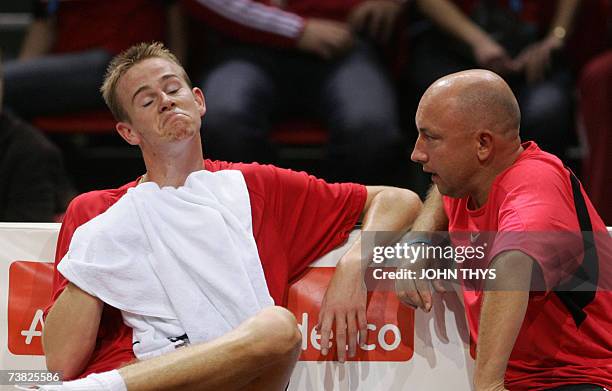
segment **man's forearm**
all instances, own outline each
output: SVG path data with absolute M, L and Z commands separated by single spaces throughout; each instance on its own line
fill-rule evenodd
M 579 0 L 559 0 L 557 7 L 550 29 L 549 34 L 554 36 L 562 41 L 564 41 L 571 32 L 576 12 L 579 5 Z
M 169 48 L 178 59 L 180 63 L 187 63 L 187 49 L 188 35 L 185 17 L 182 8 L 177 2 L 167 7 L 166 16 L 166 22 L 167 28 L 166 37 Z
M 414 192 L 404 189 L 388 187 L 368 187 L 368 191 L 373 194 L 366 203 L 364 210 L 362 222 L 362 232 L 368 232 L 384 231 L 397 233 L 397 239 L 411 228 L 414 222 L 421 210 L 422 204 L 418 196 Z M 344 263 L 353 261 L 361 264 L 364 272 L 367 265 L 365 262 L 361 262 L 362 258 L 361 247 L 361 238 L 359 238 L 349 249 L 340 262 Z
M 478 45 L 479 42 L 486 37 L 486 33 L 476 24 L 471 21 L 455 4 L 447 0 L 417 0 L 417 4 L 420 10 L 431 20 L 447 32 L 458 39 L 472 46 Z
M 357 343 L 361 345 L 365 343 L 367 334 L 366 309 L 367 292 L 364 279 L 367 263 L 362 259 L 361 234 L 338 263 L 333 277 L 324 296 L 319 317 L 318 327 L 321 333 L 321 354 L 326 355 L 333 322 L 336 326 L 335 334 L 338 351 L 338 359 L 341 363 L 345 360 L 347 341 L 349 356 L 355 356 Z M 421 207 L 421 201 L 415 193 L 404 189 L 385 187 L 367 187 L 368 194 L 363 212 L 363 222 L 362 231 L 390 231 L 395 233 L 398 238 L 410 228 Z M 359 342 L 356 341 L 359 334 Z
M 444 231 L 448 229 L 448 219 L 444 210 L 442 196 L 434 184 L 430 189 L 423 207 L 412 227 L 412 231 L 417 232 L 425 232 Z
M 89 360 L 94 349 L 104 303 L 70 283 L 58 298 L 48 315 L 46 319 L 43 335 L 43 344 L 48 370 L 60 370 L 64 372 L 64 377 L 69 379 L 79 375 Z
M 497 279 L 486 286 L 480 315 L 477 348 L 476 368 L 474 377 L 475 391 L 486 390 L 502 390 L 504 386 L 504 377 L 509 358 L 522 325 L 528 304 L 531 277 L 532 261 L 529 257 L 518 251 L 510 251 L 501 254 L 493 260 L 490 267 L 496 269 Z
M 21 48 L 19 56 L 19 60 L 26 60 L 38 57 L 48 53 L 52 47 L 55 39 L 54 22 L 48 19 L 40 19 L 38 20 L 34 20 L 29 27 Z

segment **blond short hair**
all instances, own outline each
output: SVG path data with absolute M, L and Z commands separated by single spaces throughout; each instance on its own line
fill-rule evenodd
M 183 78 L 191 89 L 192 84 L 187 74 L 175 55 L 170 52 L 161 42 L 152 42 L 150 43 L 142 43 L 132 46 L 116 56 L 112 59 L 107 68 L 102 86 L 100 90 L 106 103 L 116 120 L 121 121 L 128 120 L 129 118 L 125 110 L 120 103 L 116 91 L 117 86 L 120 79 L 125 73 L 135 65 L 149 58 L 162 58 L 176 64 L 181 69 Z

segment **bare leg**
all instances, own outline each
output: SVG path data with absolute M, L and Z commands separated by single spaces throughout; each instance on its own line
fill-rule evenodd
M 191 346 L 156 358 L 140 362 L 121 368 L 119 372 L 129 391 L 176 390 L 221 390 L 226 391 L 247 389 L 252 390 L 284 390 L 300 352 L 301 336 L 294 316 L 282 307 L 269 307 L 243 323 L 237 328 L 224 336 L 203 344 Z

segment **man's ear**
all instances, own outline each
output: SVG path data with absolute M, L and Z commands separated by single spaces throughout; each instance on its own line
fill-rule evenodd
M 483 162 L 489 159 L 493 151 L 493 133 L 489 130 L 482 130 L 477 133 L 478 148 L 477 153 L 479 161 Z
M 206 111 L 205 98 L 203 93 L 201 89 L 197 87 L 193 87 L 195 88 L 191 89 L 199 109 L 200 116 L 203 117 Z
M 140 136 L 133 128 L 129 123 L 125 122 L 118 122 L 115 127 L 120 136 L 127 142 L 131 145 L 139 145 L 141 141 Z

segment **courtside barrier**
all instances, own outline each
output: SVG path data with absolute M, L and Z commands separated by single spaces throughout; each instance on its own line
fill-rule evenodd
M 320 337 L 314 328 L 317 322 L 320 303 L 337 261 L 347 248 L 347 244 L 326 255 L 312 265 L 308 272 L 292 284 L 289 293 L 288 307 L 296 316 L 302 332 L 302 354 L 291 380 L 289 390 L 428 390 L 454 389 L 459 391 L 471 389 L 470 382 L 474 363 L 469 353 L 469 339 L 462 304 L 456 295 L 449 293 L 435 298 L 434 312 L 427 314 L 401 306 L 393 294 L 386 292 L 369 292 L 368 323 L 368 340 L 364 348 L 358 348 L 357 356 L 343 365 L 330 360 L 335 349 L 326 358 L 320 355 Z M 59 224 L 0 223 L 0 369 L 14 369 L 29 370 L 45 368 L 41 344 L 41 336 L 43 327 L 42 312 L 51 294 L 53 260 Z M 0 386 L 0 390 L 13 390 L 12 386 Z M 348 243 L 355 238 L 355 231 Z

